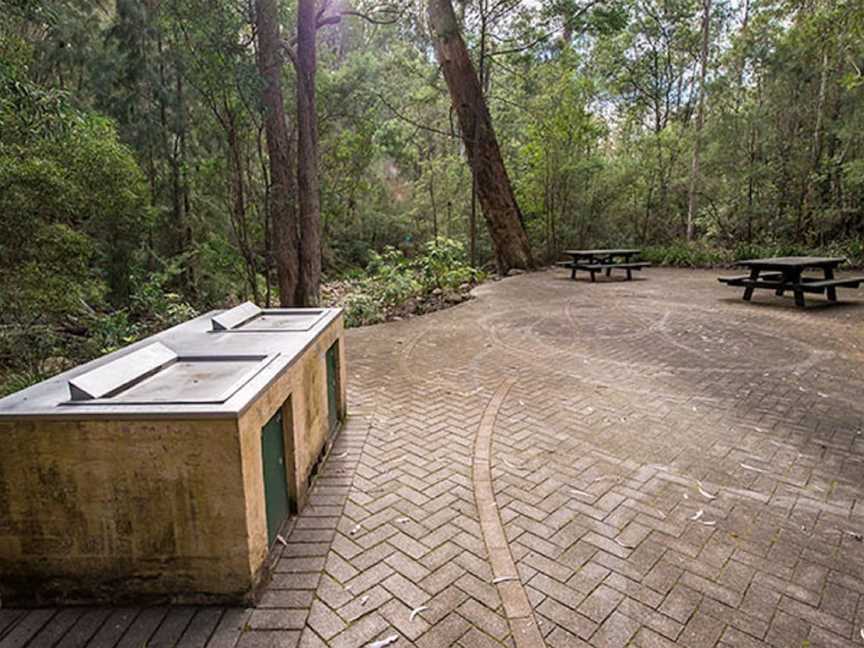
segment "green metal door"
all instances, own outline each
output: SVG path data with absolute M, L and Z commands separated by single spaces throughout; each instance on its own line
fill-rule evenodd
M 266 514 L 268 531 L 268 542 L 272 545 L 282 524 L 289 514 L 289 502 L 287 486 L 283 432 L 283 418 L 280 410 L 262 429 L 261 438 L 262 456 Z
M 326 354 L 327 391 L 329 418 L 329 426 L 331 435 L 336 430 L 339 424 L 339 402 L 338 404 L 339 389 L 338 342 L 332 345 L 328 350 Z

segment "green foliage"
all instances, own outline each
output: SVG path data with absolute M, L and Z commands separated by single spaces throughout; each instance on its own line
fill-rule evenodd
M 376 297 L 373 291 L 369 289 L 368 285 L 359 284 L 355 286 L 355 291 L 348 294 L 341 303 L 345 311 L 345 319 L 347 327 L 358 327 L 383 322 L 387 317 L 387 311 Z
M 198 313 L 194 307 L 183 301 L 181 296 L 170 290 L 170 285 L 183 270 L 176 261 L 168 265 L 161 271 L 150 273 L 133 279 L 133 288 L 128 307 L 103 314 L 94 314 L 89 320 L 89 334 L 87 353 L 94 356 L 108 353 L 137 340 L 181 323 L 195 317 Z
M 479 272 L 468 265 L 464 247 L 461 243 L 452 239 L 440 238 L 427 242 L 423 247 L 421 253 L 410 265 L 418 276 L 421 284 L 427 291 L 437 289 L 447 291 L 457 290 L 463 284 L 476 282 L 480 276 Z
M 135 316 L 136 320 L 148 329 L 147 334 L 179 324 L 197 315 L 196 309 L 182 300 L 182 296 L 170 290 L 170 286 L 183 271 L 183 266 L 175 258 L 160 271 L 148 273 L 137 283 L 129 301 L 131 313 Z
M 156 302 L 145 286 L 133 286 L 135 274 L 144 274 L 142 247 L 151 217 L 146 184 L 131 151 L 119 142 L 112 124 L 97 115 L 75 108 L 63 92 L 46 91 L 9 73 L 0 77 L 5 90 L 0 101 L 0 277 L 0 368 L 4 368 L 0 391 L 15 389 L 130 341 L 151 330 L 141 313 L 132 321 L 122 305 L 145 299 L 146 320 L 165 312 L 167 318 L 188 315 L 188 311 L 173 311 Z
M 468 265 L 463 245 L 451 239 L 440 238 L 425 244 L 418 256 L 410 258 L 394 248 L 386 248 L 381 254 L 373 253 L 365 276 L 348 280 L 349 288 L 341 303 L 346 308 L 346 319 L 348 326 L 361 326 L 384 321 L 401 310 L 413 306 L 432 295 L 458 294 L 466 287 L 483 280 L 484 274 Z
M 747 259 L 787 256 L 822 256 L 846 258 L 853 267 L 864 267 L 864 239 L 841 240 L 824 247 L 810 247 L 788 243 L 766 244 L 751 244 L 743 243 L 731 249 L 714 246 L 700 242 L 689 243 L 676 242 L 665 245 L 655 245 L 646 247 L 643 251 L 642 258 L 655 264 L 676 267 L 701 268 L 719 267 L 732 265 L 736 261 Z
M 687 244 L 686 242 L 677 242 L 666 245 L 649 246 L 644 249 L 641 256 L 645 260 L 658 265 L 695 268 L 700 267 L 711 267 L 727 265 L 733 261 L 733 255 L 728 251 L 706 245 L 702 243 Z
M 68 300 L 84 299 L 94 293 L 94 282 L 104 282 L 111 298 L 118 302 L 128 298 L 128 270 L 138 249 L 149 217 L 144 180 L 129 150 L 119 143 L 112 125 L 102 118 L 75 110 L 62 95 L 42 92 L 27 84 L 7 77 L 0 82 L 14 87 L 13 99 L 0 103 L 0 211 L 0 248 L 7 271 L 1 281 L 39 286 L 35 279 L 50 282 L 44 292 L 62 301 L 53 311 L 68 310 Z M 31 295 L 39 309 L 46 309 L 45 299 Z M 57 281 L 65 283 L 66 289 L 55 293 Z M 18 308 L 25 308 L 26 296 L 20 296 Z M 97 274 L 89 270 L 93 263 L 102 271 Z

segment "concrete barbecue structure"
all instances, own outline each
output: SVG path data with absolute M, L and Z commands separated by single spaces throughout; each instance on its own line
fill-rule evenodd
M 267 575 L 267 556 L 288 516 L 302 507 L 312 479 L 346 413 L 343 319 L 340 309 L 260 309 L 249 302 L 228 311 L 212 312 L 0 400 L 0 599 L 3 605 L 135 600 L 248 602 Z

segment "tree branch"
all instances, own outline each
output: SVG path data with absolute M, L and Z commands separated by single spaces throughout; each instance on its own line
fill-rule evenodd
M 392 7 L 383 7 L 377 10 L 385 14 L 393 14 L 392 18 L 383 19 L 377 18 L 372 15 L 354 10 L 343 10 L 330 15 L 325 15 L 333 0 L 324 0 L 316 15 L 316 31 L 328 26 L 339 24 L 343 17 L 351 16 L 360 18 L 372 24 L 381 25 L 395 24 L 405 12 L 405 8 L 398 10 Z M 291 61 L 295 68 L 297 68 L 297 60 L 294 48 L 298 42 L 295 35 L 290 41 L 282 40 L 282 49 Z
M 395 24 L 403 14 L 405 10 L 398 11 L 392 8 L 382 10 L 382 14 L 392 14 L 392 17 L 384 19 L 385 18 L 377 18 L 369 14 L 367 14 L 353 10 L 347 10 L 340 12 L 340 16 L 352 16 L 360 18 L 372 24 L 379 25 L 386 25 Z
M 376 93 L 375 95 L 382 104 L 392 112 L 394 116 L 419 130 L 423 130 L 435 133 L 449 138 L 462 139 L 459 135 L 452 133 L 423 124 L 403 114 L 389 103 L 382 95 Z
M 289 41 L 281 40 L 281 48 L 283 52 L 287 55 L 296 71 L 298 66 L 298 62 L 296 54 L 294 50 L 294 46 L 296 45 L 297 39 L 296 37 Z
M 608 0 L 592 0 L 582 7 L 567 21 L 562 26 L 549 31 L 530 42 L 524 45 L 503 50 L 491 51 L 487 55 L 491 57 L 522 52 L 531 49 L 544 42 L 559 32 L 568 27 L 572 27 L 591 9 L 598 5 L 604 4 Z

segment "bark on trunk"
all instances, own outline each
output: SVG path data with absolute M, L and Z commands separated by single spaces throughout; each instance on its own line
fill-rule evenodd
M 695 136 L 688 196 L 688 209 L 686 229 L 687 240 L 692 241 L 695 234 L 695 220 L 698 207 L 697 202 L 697 195 L 700 172 L 701 141 L 704 121 L 705 83 L 707 71 L 712 0 L 703 0 L 702 43 L 700 60 L 699 97 L 696 117 Z
M 232 221 L 239 249 L 245 263 L 248 283 L 250 292 L 255 303 L 260 303 L 260 294 L 257 281 L 258 277 L 255 251 L 249 237 L 247 218 L 244 159 L 235 114 L 230 111 L 226 105 L 224 124 L 228 141 L 229 195 L 231 199 Z
M 521 222 L 521 214 L 500 151 L 480 83 L 459 30 L 451 0 L 429 0 L 428 15 L 437 55 L 458 117 L 469 164 L 476 182 L 477 193 L 496 253 L 499 270 L 503 275 L 513 268 L 531 269 L 534 265 L 527 237 Z
M 262 97 L 271 182 L 270 193 L 270 213 L 273 232 L 273 243 L 280 302 L 282 306 L 295 306 L 299 274 L 297 218 L 294 200 L 297 180 L 293 137 L 287 126 L 281 80 L 282 62 L 280 33 L 276 0 L 255 0 L 255 16 L 258 41 L 257 65 L 264 84 Z
M 317 117 L 315 88 L 316 64 L 316 43 L 317 21 L 315 0 L 298 0 L 297 37 L 297 77 L 298 151 L 298 187 L 300 234 L 300 280 L 297 293 L 297 303 L 304 306 L 318 306 L 320 298 L 321 256 L 320 190 L 319 183 Z
M 800 242 L 806 242 L 811 218 L 813 195 L 818 172 L 820 167 L 823 147 L 823 127 L 829 69 L 829 57 L 827 47 L 823 53 L 822 60 L 819 90 L 816 108 L 816 119 L 813 134 L 813 142 L 810 152 L 809 169 L 805 171 L 801 181 L 801 191 L 796 222 L 796 239 Z

